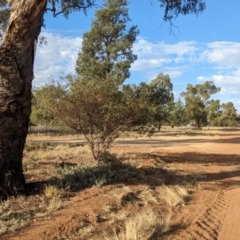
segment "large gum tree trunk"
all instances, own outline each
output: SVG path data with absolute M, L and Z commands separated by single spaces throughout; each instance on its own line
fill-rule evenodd
M 23 174 L 22 163 L 23 151 L 28 130 L 29 121 L 31 110 L 31 91 L 32 81 L 34 77 L 33 73 L 34 51 L 34 42 L 37 38 L 40 32 L 47 0 L 8 0 L 11 7 L 11 13 L 8 27 L 5 33 L 0 49 L 0 195 L 15 195 L 23 191 L 25 186 L 25 179 Z

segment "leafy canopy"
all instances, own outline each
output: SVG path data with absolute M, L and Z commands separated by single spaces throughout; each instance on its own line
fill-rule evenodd
M 174 103 L 173 107 L 170 112 L 169 119 L 168 119 L 170 124 L 172 127 L 176 126 L 178 127 L 183 125 L 186 124 L 185 107 L 183 103 L 182 103 L 180 99 L 178 99 L 178 101 Z
M 173 18 L 177 17 L 180 15 L 184 15 L 193 14 L 198 15 L 204 11 L 206 7 L 205 0 L 158 0 L 160 3 L 160 8 L 164 8 L 164 21 L 168 21 L 172 23 Z M 47 6 L 46 11 L 52 11 L 53 17 L 57 16 L 62 13 L 67 19 L 71 13 L 82 10 L 86 13 L 87 9 L 96 5 L 97 0 L 49 0 Z M 10 12 L 10 7 L 8 4 L 7 0 L 0 0 L 0 37 L 1 37 L 4 29 L 8 20 Z M 145 0 L 148 1 L 150 0 Z
M 199 128 L 207 124 L 208 109 L 207 108 L 211 103 L 210 99 L 211 95 L 212 95 L 220 91 L 220 88 L 218 88 L 214 85 L 212 81 L 206 81 L 205 83 L 201 84 L 196 84 L 194 87 L 192 84 L 188 84 L 187 87 L 186 91 L 181 93 L 181 96 L 185 97 L 185 110 L 187 118 L 192 122 L 192 124 Z
M 132 85 L 131 88 L 134 91 L 135 97 L 136 108 L 138 109 L 136 116 L 134 120 L 133 125 L 138 126 L 143 126 L 149 124 L 157 124 L 159 131 L 161 126 L 162 122 L 166 121 L 170 113 L 170 110 L 172 106 L 174 96 L 172 90 L 172 84 L 169 75 L 165 75 L 161 73 L 149 83 L 142 82 L 138 86 Z
M 164 12 L 164 19 L 165 21 L 169 21 L 171 22 L 174 17 L 178 17 L 178 15 L 185 15 L 193 13 L 194 14 L 198 15 L 204 11 L 206 7 L 206 4 L 204 0 L 158 0 L 160 3 L 160 7 L 165 9 Z
M 132 48 L 137 35 L 139 32 L 137 26 L 133 26 L 128 30 L 126 30 L 126 23 L 131 20 L 128 15 L 127 0 L 106 0 L 104 4 L 104 8 L 97 11 L 96 14 L 96 18 L 93 20 L 91 30 L 83 35 L 83 39 L 82 48 L 79 54 L 76 65 L 76 71 L 81 78 L 90 79 L 88 80 L 95 79 L 101 80 L 110 79 L 118 84 L 122 83 L 131 75 L 129 70 L 131 65 L 138 57 L 133 53 Z

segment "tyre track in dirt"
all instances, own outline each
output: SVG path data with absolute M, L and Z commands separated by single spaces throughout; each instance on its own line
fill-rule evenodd
M 239 225 L 240 219 L 239 209 L 240 203 L 240 161 L 233 161 L 229 154 L 236 154 L 240 156 L 240 132 L 226 132 L 219 136 L 198 138 L 190 138 L 184 137 L 176 145 L 176 138 L 167 138 L 161 141 L 149 141 L 145 140 L 133 142 L 129 141 L 121 142 L 116 143 L 120 146 L 127 145 L 133 152 L 133 145 L 138 146 L 142 151 L 146 151 L 145 146 L 158 149 L 159 146 L 170 153 L 175 152 L 189 152 L 209 154 L 209 158 L 214 158 L 213 153 L 217 154 L 221 154 L 221 164 L 218 162 L 219 158 L 206 164 L 200 163 L 203 171 L 207 176 L 206 180 L 199 180 L 199 185 L 202 189 L 202 195 L 197 195 L 194 201 L 190 202 L 184 208 L 186 213 L 184 221 L 180 218 L 179 224 L 173 225 L 173 232 L 161 239 L 176 240 L 240 240 L 240 229 Z M 93 195 L 94 189 L 85 190 L 86 195 L 77 196 L 71 200 L 71 204 L 67 207 L 54 214 L 55 218 L 52 220 L 39 221 L 33 222 L 30 226 L 14 234 L 10 234 L 7 240 L 12 239 L 20 240 L 41 239 L 62 239 L 56 237 L 56 229 L 63 226 L 66 228 L 63 232 L 71 231 L 74 226 L 78 226 L 80 221 L 87 220 L 95 223 L 101 207 L 108 202 L 104 195 L 108 195 L 114 190 L 116 186 L 105 186 L 98 192 Z M 87 212 L 90 217 L 85 217 Z M 68 230 L 65 226 L 69 226 Z M 201 207 L 198 208 L 198 203 Z M 48 231 L 48 234 L 43 233 Z
M 230 166 L 221 168 L 219 175 L 219 179 L 215 180 L 215 184 L 222 186 L 222 188 L 213 200 L 211 205 L 205 208 L 205 211 L 196 218 L 189 226 L 178 233 L 179 237 L 173 238 L 180 240 L 184 239 L 189 240 L 240 240 L 240 230 L 239 226 L 240 218 L 239 210 L 240 202 L 240 180 L 239 167 L 239 163 L 236 162 Z M 221 153 L 223 158 L 225 158 L 225 154 L 231 149 L 231 154 L 235 154 L 240 155 L 239 139 L 240 133 L 236 132 L 226 133 L 225 132 L 220 134 L 220 138 L 217 145 L 209 145 L 210 149 L 205 147 L 206 152 L 210 151 L 211 152 Z
M 192 224 L 182 231 L 179 235 L 179 239 L 196 240 L 217 240 L 224 220 L 228 211 L 231 201 L 231 194 L 227 192 L 221 191 L 219 191 L 211 206 L 205 209 L 205 211 L 195 220 L 194 220 Z
M 222 231 L 220 232 L 218 240 L 240 240 L 240 229 L 239 225 L 240 219 L 239 209 L 240 203 L 240 189 L 235 189 L 230 191 L 234 197 L 232 199 L 231 206 L 230 204 L 229 210 L 224 222 L 223 223 Z

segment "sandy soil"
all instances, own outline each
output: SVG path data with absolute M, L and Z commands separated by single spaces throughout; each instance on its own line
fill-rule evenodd
M 164 239 L 189 240 L 193 239 L 218 240 L 240 240 L 240 213 L 239 211 L 240 201 L 240 132 L 228 131 L 210 136 L 171 136 L 131 139 L 122 139 L 118 141 L 114 147 L 114 151 L 128 151 L 145 153 L 155 153 L 165 165 L 170 178 L 173 173 L 175 179 L 179 179 L 186 173 L 200 176 L 197 180 L 197 186 L 193 189 L 188 202 L 183 206 L 179 206 L 174 210 L 177 214 L 173 215 L 170 229 L 164 236 L 154 239 Z M 27 227 L 15 233 L 0 237 L 3 240 L 31 240 L 72 239 L 68 233 L 75 231 L 80 225 L 91 223 L 93 226 L 100 225 L 99 229 L 104 228 L 110 223 L 104 218 L 104 206 L 108 205 L 115 204 L 112 197 L 119 189 L 123 189 L 127 186 L 133 189 L 139 187 L 142 183 L 143 179 L 134 178 L 129 181 L 95 188 L 86 189 L 78 193 L 72 198 L 69 201 L 65 208 L 53 213 L 50 219 L 36 219 Z M 153 166 L 157 163 L 155 158 L 151 158 L 151 154 L 141 162 L 141 166 Z M 131 206 L 126 206 L 131 211 L 139 211 Z M 152 181 L 151 174 L 143 181 Z M 99 239 L 96 232 L 96 236 L 90 239 Z M 85 239 L 80 236 L 79 239 Z

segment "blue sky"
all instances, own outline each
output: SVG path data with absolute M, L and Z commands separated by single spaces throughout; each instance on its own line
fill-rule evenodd
M 133 47 L 134 53 L 138 55 L 138 60 L 131 66 L 131 76 L 125 83 L 133 83 L 137 84 L 144 81 L 148 82 L 155 78 L 158 73 L 169 74 L 173 84 L 176 101 L 180 92 L 185 90 L 188 83 L 195 84 L 200 84 L 207 80 L 213 81 L 217 87 L 221 87 L 221 91 L 212 98 L 219 99 L 223 102 L 232 101 L 240 114 L 240 19 L 239 14 L 240 4 L 240 0 L 233 0 L 229 1 L 223 0 L 216 1 L 206 0 L 207 7 L 205 11 L 198 16 L 192 15 L 184 16 L 180 16 L 173 21 L 174 26 L 171 29 L 169 23 L 163 21 L 163 9 L 160 9 L 159 4 L 157 0 L 131 0 L 129 7 L 129 15 L 132 21 L 129 22 L 129 26 L 138 25 L 140 33 Z M 81 47 L 83 33 L 89 31 L 91 27 L 91 22 L 94 18 L 94 13 L 96 9 L 91 9 L 86 16 L 82 12 L 71 15 L 68 20 L 60 16 L 54 19 L 49 12 L 45 17 L 46 28 L 42 30 L 42 35 L 47 38 L 47 45 L 38 48 L 35 64 L 35 78 L 33 83 L 35 86 L 46 83 L 52 78 L 59 81 L 59 76 L 74 72 L 75 63 L 77 54 Z

